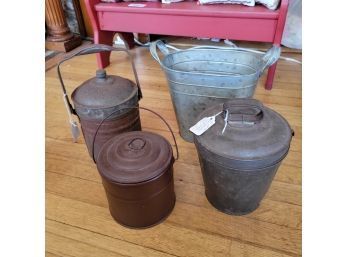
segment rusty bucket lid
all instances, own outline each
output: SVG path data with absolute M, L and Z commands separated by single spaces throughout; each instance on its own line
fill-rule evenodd
M 75 105 L 86 108 L 95 109 L 108 108 L 112 107 L 117 106 L 126 102 L 134 97 L 137 93 L 138 89 L 135 83 L 130 80 L 123 78 L 119 76 L 111 75 L 107 75 L 105 70 L 96 70 L 96 77 L 92 78 L 88 80 L 83 83 L 73 91 L 72 95 L 72 99 Z
M 169 142 L 161 136 L 150 132 L 138 131 L 132 131 L 115 136 L 104 144 L 98 156 L 97 163 L 97 167 L 100 174 L 108 180 L 116 183 L 127 184 L 132 184 L 145 182 L 155 178 L 167 170 L 174 160 L 173 155 L 172 148 Z
M 212 159 L 222 165 L 230 168 L 246 170 L 263 168 L 274 164 L 282 160 L 286 155 L 289 149 L 293 132 L 288 123 L 281 115 L 267 107 L 257 100 L 253 99 L 235 99 L 212 107 L 201 113 L 197 120 L 198 121 L 205 117 L 209 117 L 218 114 L 215 118 L 215 124 L 201 135 L 195 137 L 195 143 L 197 148 L 204 158 Z

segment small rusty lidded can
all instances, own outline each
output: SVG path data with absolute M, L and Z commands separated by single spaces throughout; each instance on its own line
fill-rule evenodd
M 141 91 L 133 62 L 131 61 L 136 83 L 128 79 L 113 75 L 108 75 L 105 70 L 97 70 L 95 77 L 88 80 L 83 83 L 73 91 L 71 97 L 74 104 L 74 109 L 69 101 L 64 84 L 61 77 L 60 70 L 60 64 L 74 56 L 106 51 L 125 51 L 130 58 L 129 52 L 125 49 L 121 48 L 116 48 L 104 45 L 90 45 L 65 58 L 58 66 L 58 74 L 61 82 L 64 95 L 64 99 L 68 110 L 72 129 L 77 128 L 77 124 L 72 119 L 72 114 L 77 115 L 80 121 L 83 134 L 90 156 L 95 160 L 103 144 L 112 137 L 118 134 L 129 131 L 136 131 L 141 130 L 141 126 L 138 108 L 131 108 L 125 109 L 125 107 L 137 107 L 141 96 Z M 98 127 L 98 137 L 94 143 L 94 153 L 92 148 L 94 135 Z M 99 128 L 102 121 L 103 123 Z
M 275 174 L 289 150 L 293 132 L 288 123 L 281 115 L 254 99 L 235 99 L 212 107 L 201 113 L 198 120 L 216 115 L 215 124 L 200 136 L 194 136 L 194 141 L 199 157 L 207 198 L 211 204 L 219 210 L 228 214 L 239 215 L 250 213 L 256 209 L 268 190 Z
M 124 226 L 132 228 L 146 228 L 157 224 L 164 220 L 171 212 L 175 204 L 175 199 L 173 175 L 173 168 L 174 158 L 171 144 L 161 136 L 150 132 L 140 131 L 134 131 L 121 134 L 114 137 L 104 144 L 96 161 L 98 170 L 101 176 L 109 205 L 109 209 L 112 216 L 117 222 Z

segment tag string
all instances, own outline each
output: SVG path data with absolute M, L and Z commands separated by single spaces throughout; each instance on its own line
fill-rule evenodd
M 220 112 L 212 116 L 215 117 L 222 113 L 222 111 L 220 111 Z
M 225 121 L 224 127 L 222 131 L 222 135 L 223 135 L 227 126 L 227 122 L 229 113 L 228 109 L 226 109 L 226 114 L 224 118 L 224 123 Z

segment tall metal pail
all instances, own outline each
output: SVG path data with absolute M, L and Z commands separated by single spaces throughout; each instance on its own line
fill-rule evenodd
M 253 96 L 259 77 L 262 75 L 263 71 L 276 62 L 280 55 L 280 47 L 273 47 L 265 54 L 254 52 L 247 49 L 205 46 L 199 46 L 184 50 L 180 50 L 174 47 L 165 44 L 161 41 L 155 41 L 150 46 L 150 51 L 153 57 L 161 66 L 165 73 L 168 83 L 181 137 L 186 141 L 193 142 L 193 135 L 188 129 L 194 125 L 195 118 L 208 107 L 221 103 L 233 98 L 249 98 Z M 164 55 L 162 61 L 157 52 L 157 47 Z M 171 53 L 168 48 L 175 49 Z

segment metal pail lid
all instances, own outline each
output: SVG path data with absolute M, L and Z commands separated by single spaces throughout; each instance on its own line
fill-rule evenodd
M 106 74 L 105 70 L 97 70 L 96 77 L 90 79 L 86 81 L 76 88 L 72 94 L 72 99 L 75 105 L 81 107 L 94 109 L 103 108 L 108 108 L 112 107 L 117 106 L 127 101 L 137 95 L 138 90 L 136 84 L 130 80 L 123 78 L 119 76 L 111 75 Z
M 161 136 L 150 132 L 138 131 L 134 131 L 121 134 L 114 137 L 104 144 L 99 154 L 97 161 L 97 167 L 100 174 L 105 178 L 115 183 L 132 184 L 145 182 L 155 178 L 167 170 L 174 160 L 173 155 L 172 148 L 169 142 Z
M 257 100 L 253 99 L 234 99 L 227 102 L 212 107 L 201 113 L 197 120 L 198 121 L 205 117 L 210 117 L 222 112 L 215 117 L 215 124 L 200 136 L 195 136 L 195 143 L 198 150 L 204 158 L 211 159 L 219 164 L 230 168 L 246 170 L 258 169 L 273 165 L 283 159 L 286 155 L 289 149 L 293 132 L 288 123 L 281 115 L 267 107 Z

